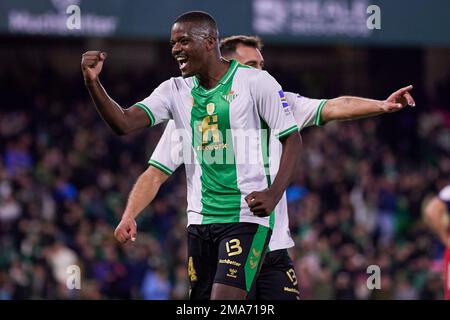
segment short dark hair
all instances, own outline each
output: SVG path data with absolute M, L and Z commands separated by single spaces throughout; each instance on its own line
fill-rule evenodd
M 191 11 L 183 14 L 177 17 L 174 23 L 195 23 L 199 25 L 204 29 L 208 29 L 208 33 L 212 32 L 214 36 L 218 37 L 218 29 L 217 24 L 215 20 L 211 15 L 206 12 L 200 11 Z
M 252 47 L 261 51 L 263 47 L 263 44 L 261 40 L 258 36 L 235 35 L 222 39 L 220 42 L 220 51 L 223 56 L 228 56 L 234 54 L 238 45 L 241 44 L 247 46 Z

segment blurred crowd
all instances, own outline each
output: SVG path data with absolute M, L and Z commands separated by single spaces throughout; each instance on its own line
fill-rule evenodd
M 0 299 L 187 299 L 189 290 L 186 257 L 186 196 L 184 170 L 180 168 L 162 188 L 156 199 L 138 218 L 138 237 L 135 243 L 122 246 L 115 241 L 113 232 L 123 212 L 129 192 L 136 179 L 147 167 L 147 161 L 163 130 L 164 125 L 125 137 L 118 137 L 102 122 L 82 85 L 81 75 L 64 81 L 47 65 L 10 67 L 0 80 L 4 90 L 0 119 Z M 419 102 L 416 108 L 374 118 L 305 129 L 302 133 L 304 148 L 296 177 L 287 191 L 291 231 L 296 244 L 290 251 L 295 263 L 302 299 L 442 299 L 442 247 L 426 227 L 421 216 L 421 206 L 425 198 L 444 184 L 450 173 L 450 114 L 444 110 L 450 105 L 421 106 Z M 130 105 L 146 96 L 153 84 L 142 75 L 128 76 L 125 82 L 105 76 L 107 89 L 125 105 Z M 378 265 L 381 271 L 381 290 L 368 290 L 368 265 Z M 68 268 L 72 264 L 80 267 L 81 289 L 68 290 Z

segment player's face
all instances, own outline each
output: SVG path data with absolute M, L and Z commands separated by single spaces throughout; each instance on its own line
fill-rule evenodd
M 236 59 L 239 63 L 254 67 L 255 68 L 259 69 L 263 69 L 264 67 L 264 59 L 259 49 L 241 44 L 236 45 L 236 50 L 233 56 L 233 59 Z
M 170 42 L 172 47 L 172 54 L 177 61 L 182 75 L 185 78 L 198 74 L 205 63 L 206 59 L 205 40 L 206 42 L 205 36 L 199 32 L 196 32 L 191 23 L 175 23 L 172 28 L 171 33 L 171 38 Z

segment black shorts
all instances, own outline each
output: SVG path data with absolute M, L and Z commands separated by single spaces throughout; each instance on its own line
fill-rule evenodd
M 190 283 L 190 300 L 209 300 L 213 283 L 219 283 L 239 288 L 249 292 L 261 267 L 270 238 L 271 232 L 269 228 L 252 223 L 228 223 L 224 224 L 192 225 L 188 226 L 188 271 Z
M 281 249 L 279 250 L 271 251 L 267 253 L 254 287 L 248 296 L 248 300 L 299 300 L 299 288 L 294 265 L 286 249 Z

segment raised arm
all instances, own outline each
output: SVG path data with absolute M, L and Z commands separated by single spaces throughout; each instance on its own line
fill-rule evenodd
M 114 233 L 115 238 L 121 243 L 125 243 L 130 240 L 135 241 L 137 230 L 135 219 L 142 211 L 146 207 L 152 202 L 159 190 L 161 185 L 168 179 L 169 175 L 158 169 L 153 166 L 149 166 L 146 171 L 141 174 L 130 192 L 126 208 L 121 220 Z
M 357 97 L 344 96 L 328 100 L 322 109 L 320 116 L 321 121 L 319 122 L 322 124 L 335 120 L 349 120 L 362 118 L 379 115 L 385 113 L 398 111 L 408 105 L 415 106 L 415 101 L 409 92 L 414 87 L 410 85 L 400 89 L 393 93 L 385 100 L 375 100 Z
M 106 123 L 107 123 L 116 134 L 120 135 L 124 135 L 148 126 L 151 123 L 145 111 L 139 107 L 135 106 L 125 109 L 115 102 L 108 94 L 100 82 L 99 77 L 105 60 L 107 56 L 106 52 L 96 51 L 88 51 L 82 55 L 81 68 L 83 73 L 85 85 L 89 92 L 98 112 Z

